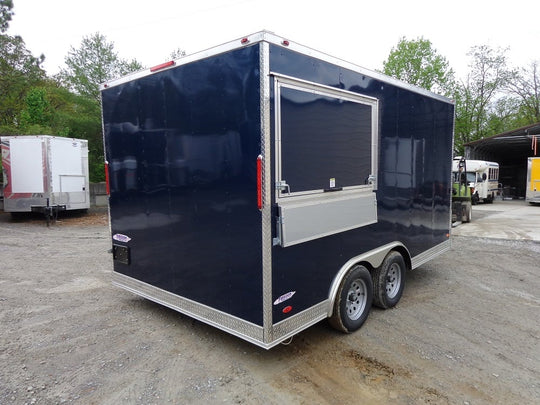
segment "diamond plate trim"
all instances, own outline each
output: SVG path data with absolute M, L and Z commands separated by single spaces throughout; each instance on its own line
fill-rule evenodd
M 265 347 L 263 340 L 263 331 L 262 327 L 215 309 L 180 296 L 122 274 L 113 271 L 112 278 L 113 284 L 145 298 L 170 308 L 235 335 L 259 346 Z
M 269 54 L 269 44 L 263 41 L 260 46 L 260 85 L 261 143 L 261 154 L 263 157 L 263 175 L 262 190 L 263 206 L 261 214 L 262 226 L 262 253 L 263 313 L 264 342 L 269 343 L 273 341 L 272 332 L 272 233 L 271 208 L 272 204 L 271 199 L 271 136 L 270 113 L 270 77 Z
M 412 269 L 414 269 L 436 257 L 445 252 L 451 248 L 451 243 L 450 239 L 449 239 L 427 250 L 416 256 L 411 259 Z
M 293 316 L 274 325 L 273 332 L 274 340 L 280 342 L 296 334 L 314 324 L 328 317 L 330 301 L 326 300 Z

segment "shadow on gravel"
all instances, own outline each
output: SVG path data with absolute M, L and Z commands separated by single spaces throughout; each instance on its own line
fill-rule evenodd
M 67 224 L 78 223 L 88 225 L 102 225 L 107 223 L 108 210 L 107 207 L 93 207 L 87 210 L 71 210 L 58 212 L 52 219 L 50 223 L 51 227 L 57 224 L 65 223 Z M 45 215 L 41 213 L 23 212 L 15 212 L 9 213 L 0 211 L 0 223 L 40 224 L 47 225 L 47 223 Z

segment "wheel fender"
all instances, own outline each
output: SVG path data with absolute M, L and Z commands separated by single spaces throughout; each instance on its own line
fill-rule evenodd
M 331 285 L 329 293 L 329 298 L 328 317 L 332 316 L 333 309 L 337 293 L 340 285 L 347 272 L 355 265 L 363 262 L 368 263 L 371 268 L 379 267 L 388 253 L 392 250 L 398 248 L 402 254 L 409 267 L 411 262 L 409 251 L 401 242 L 395 241 L 352 258 L 345 263 L 340 269 L 334 278 Z

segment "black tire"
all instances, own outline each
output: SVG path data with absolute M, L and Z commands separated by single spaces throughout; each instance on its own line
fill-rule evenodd
M 371 309 L 373 297 L 373 287 L 371 275 L 366 267 L 360 265 L 356 265 L 349 270 L 347 274 L 343 279 L 341 283 L 336 296 L 332 315 L 329 320 L 331 325 L 336 329 L 343 332 L 348 333 L 352 332 L 360 328 L 367 318 Z
M 402 255 L 396 251 L 391 251 L 385 258 L 380 266 L 373 271 L 373 285 L 374 293 L 373 304 L 378 307 L 385 309 L 393 307 L 398 303 L 403 293 L 405 283 L 406 265 Z

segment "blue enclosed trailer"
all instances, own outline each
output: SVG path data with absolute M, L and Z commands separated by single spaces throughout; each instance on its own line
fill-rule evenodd
M 338 330 L 350 332 L 362 326 L 373 304 L 383 308 L 393 307 L 402 295 L 406 273 L 450 248 L 451 176 L 454 104 L 448 99 L 296 44 L 269 32 L 262 32 L 101 85 L 105 150 L 110 191 L 109 203 L 114 263 L 113 280 L 116 285 L 229 332 L 267 349 L 327 317 Z

